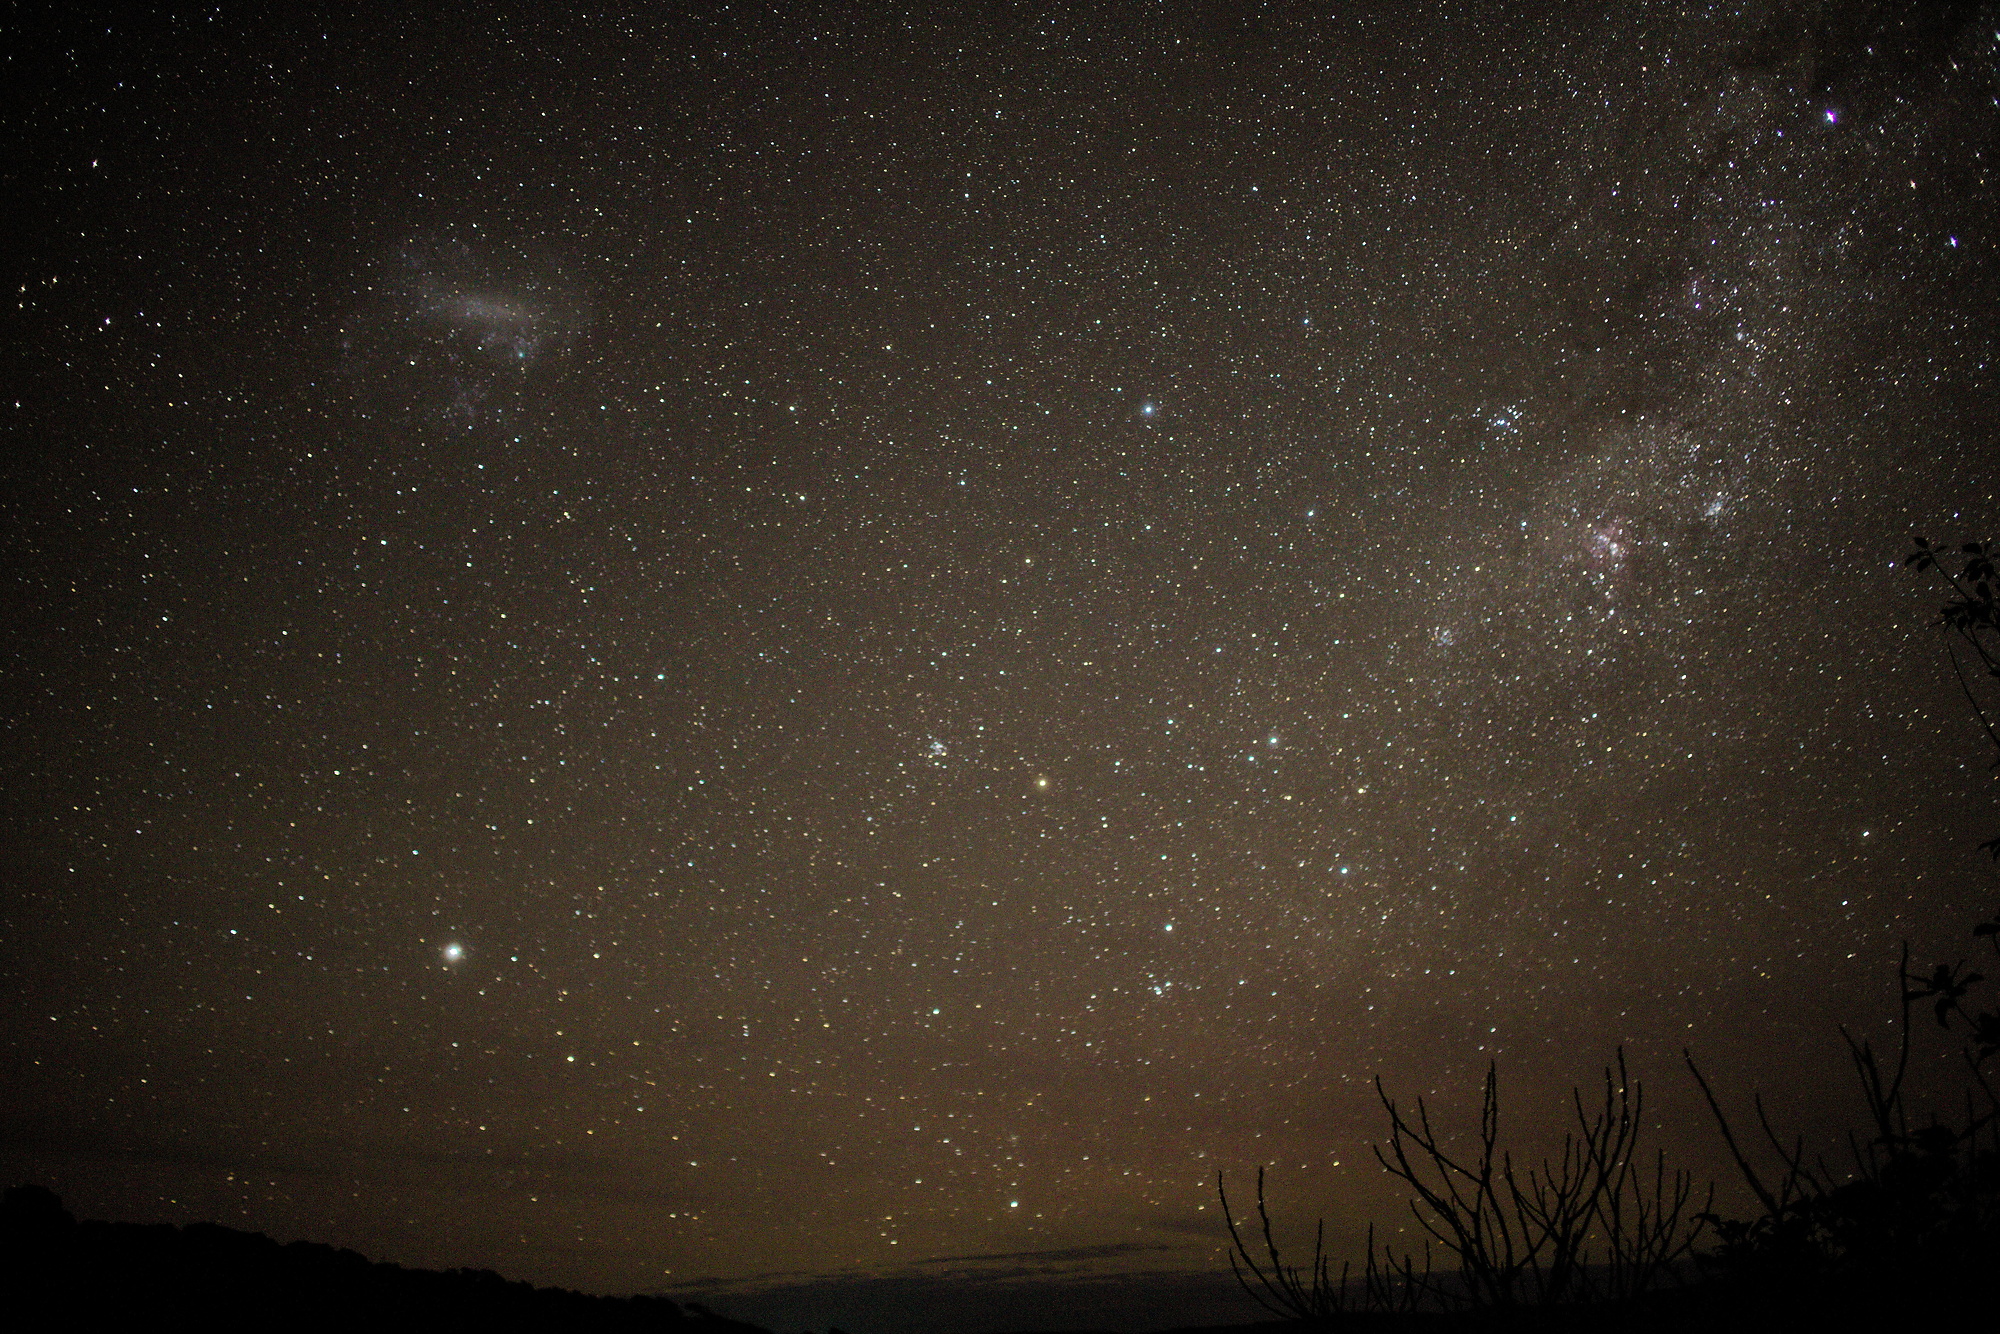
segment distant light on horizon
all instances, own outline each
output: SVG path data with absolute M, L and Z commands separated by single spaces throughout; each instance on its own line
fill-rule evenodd
M 1949 546 L 2000 535 L 1971 433 L 2000 400 L 2000 252 L 1988 234 L 1990 73 L 1833 51 L 1858 34 L 1769 33 L 1758 14 L 1627 5 L 1638 24 L 1541 5 L 1489 32 L 1408 15 L 1385 45 L 1359 15 L 1180 39 L 1174 17 L 995 13 L 982 24 L 840 25 L 734 5 L 659 33 L 487 22 L 302 37 L 218 15 L 189 43 L 51 8 L 10 67 L 38 116 L 19 251 L 8 538 L 25 559 L 8 582 L 10 901 L 16 1100 L 55 1126 L 30 1155 L 108 1214 L 210 1211 L 233 1225 L 603 1292 L 896 1264 L 1168 1243 L 1159 1271 L 1217 1260 L 1176 1231 L 1217 1207 L 1211 1168 L 1273 1163 L 1287 1231 L 1312 1224 L 1328 1153 L 1381 1132 L 1366 1082 L 1461 1103 L 1494 1053 L 1524 1115 L 1628 1046 L 1667 1085 L 1691 1036 L 1733 1099 L 1807 1079 L 1831 993 L 1873 982 L 1883 943 L 1958 933 L 1972 752 L 1948 664 L 1915 642 L 1937 602 L 1902 558 L 1907 521 Z M 1377 1187 L 1367 1154 L 1325 1209 L 1349 1246 Z M 1839 72 L 1811 87 L 1737 68 L 1731 50 Z M 1809 132 L 1820 96 L 1854 98 L 1854 135 Z M 1660 1147 L 1713 1157 L 1713 1126 L 1690 1117 Z M 474 73 L 395 93 L 403 67 Z M 255 171 L 227 132 L 256 107 Z

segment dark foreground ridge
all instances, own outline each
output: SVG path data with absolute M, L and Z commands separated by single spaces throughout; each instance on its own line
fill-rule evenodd
M 601 1297 L 505 1279 L 490 1271 L 408 1269 L 320 1243 L 281 1244 L 267 1236 L 207 1223 L 145 1225 L 74 1220 L 54 1193 L 39 1186 L 8 1187 L 0 1207 L 0 1325 L 17 1329 L 116 1328 L 135 1320 L 153 1327 L 222 1330 L 340 1330 L 347 1334 L 380 1334 L 384 1331 L 675 1331 L 679 1334 L 765 1334 L 761 1329 L 657 1296 Z
M 1456 1311 L 1350 1311 L 1318 1320 L 1284 1321 L 1178 1328 L 1161 1334 L 1809 1334 L 1884 1334 L 1896 1330 L 1935 1334 L 1970 1334 L 1996 1328 L 1991 1273 L 1983 1271 L 1954 1276 L 1950 1281 L 1900 1281 L 1894 1276 L 1828 1278 L 1812 1283 L 1734 1278 L 1708 1279 L 1615 1301 L 1588 1302 L 1552 1307 L 1487 1308 Z M 1075 1330 L 1063 1334 L 1114 1334 L 1110 1331 Z
M 280 1243 L 267 1236 L 206 1223 L 145 1225 L 74 1220 L 51 1191 L 38 1186 L 16 1186 L 0 1202 L 0 1328 L 115 1328 L 131 1323 L 208 1331 L 340 1331 L 344 1334 L 545 1331 L 671 1331 L 675 1334 L 769 1334 L 760 1327 L 657 1296 L 601 1297 L 505 1279 L 489 1270 L 414 1270 L 315 1242 Z M 1301 1334 L 1308 1329 L 1364 1334 L 1476 1334 L 1505 1331 L 1558 1334 L 1779 1334 L 1802 1330 L 1922 1328 L 1953 1333 L 1990 1327 L 1993 1310 L 1990 1274 L 1983 1272 L 1940 1282 L 1937 1274 L 1796 1282 L 1736 1279 L 1702 1282 L 1619 1301 L 1557 1307 L 1456 1312 L 1349 1312 L 1321 1322 L 1272 1321 L 1172 1330 L 1166 1334 Z M 959 1320 L 939 1334 L 973 1329 Z

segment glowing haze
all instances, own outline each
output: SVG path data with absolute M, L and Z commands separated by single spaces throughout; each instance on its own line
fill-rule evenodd
M 222 1223 L 602 1291 L 696 1292 L 759 1319 L 904 1329 L 973 1289 L 1023 1323 L 1140 1327 L 1254 1314 L 1218 1287 L 1213 1173 L 1268 1163 L 1288 1220 L 1323 1212 L 1339 1246 L 1397 1209 L 1370 1158 L 1372 1077 L 1460 1108 L 1494 1057 L 1524 1130 L 1622 1044 L 1652 1084 L 1668 1146 L 1699 1167 L 1716 1160 L 1673 1062 L 1691 1044 L 1729 1090 L 1776 1089 L 1782 1115 L 1826 1121 L 1836 1023 L 1879 1015 L 1897 938 L 1946 954 L 1984 895 L 1979 749 L 1924 627 L 1933 597 L 1894 566 L 1908 534 L 1992 535 L 1995 38 L 1971 13 L 1502 5 L 1136 9 L 1123 17 L 724 14 L 624 22 L 55 20 L 26 34 L 7 479 L 5 1058 L 0 1160 L 94 1216 Z

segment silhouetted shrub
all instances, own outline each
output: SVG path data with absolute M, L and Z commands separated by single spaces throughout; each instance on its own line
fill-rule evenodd
M 1253 1299 L 1279 1317 L 1320 1322 L 1359 1312 L 1413 1312 L 1421 1308 L 1505 1311 L 1631 1299 L 1674 1282 L 1703 1231 L 1710 1198 L 1691 1211 L 1697 1189 L 1686 1172 L 1669 1172 L 1663 1152 L 1647 1158 L 1640 1150 L 1644 1090 L 1630 1078 L 1621 1051 L 1614 1068 L 1605 1069 L 1601 1099 L 1587 1106 L 1580 1089 L 1571 1091 L 1575 1121 L 1557 1154 L 1521 1166 L 1501 1144 L 1497 1067 L 1490 1064 L 1483 1087 L 1479 1128 L 1467 1151 L 1459 1151 L 1436 1132 L 1423 1099 L 1408 1114 L 1376 1083 L 1377 1094 L 1389 1119 L 1389 1138 L 1373 1152 L 1386 1171 L 1409 1187 L 1411 1215 L 1428 1238 L 1421 1266 L 1412 1252 L 1396 1253 L 1370 1229 L 1358 1288 L 1350 1264 L 1334 1279 L 1320 1226 L 1306 1267 L 1287 1265 L 1273 1237 L 1260 1168 L 1256 1189 L 1262 1260 L 1246 1245 L 1219 1176 L 1218 1183 L 1236 1278 Z M 1456 1265 L 1441 1275 L 1434 1269 L 1432 1243 Z
M 1711 1270 L 1729 1278 L 1797 1289 L 1831 1287 L 1908 1309 L 1990 1302 L 1991 1271 L 2000 1263 L 2000 1099 L 1988 1068 L 2000 1050 L 2000 1010 L 1975 1008 L 1974 995 L 1986 979 L 1963 961 L 1913 971 L 1906 945 L 1898 972 L 1901 1013 L 1894 1061 L 1884 1061 L 1870 1043 L 1842 1029 L 1866 1111 L 1865 1128 L 1851 1133 L 1838 1164 L 1807 1151 L 1802 1137 L 1778 1134 L 1758 1097 L 1754 1102 L 1758 1129 L 1776 1164 L 1759 1170 L 1692 1056 L 1687 1058 L 1738 1169 L 1761 1210 L 1749 1219 L 1711 1218 L 1721 1243 L 1709 1258 Z M 1971 541 L 1950 552 L 1917 537 L 1905 565 L 1940 576 L 1950 592 L 1938 618 L 1954 677 L 2000 764 L 2000 731 L 1993 718 L 2000 691 L 2000 607 L 1996 607 L 1995 551 L 1991 544 Z M 1913 1036 L 1923 1024 L 1921 1006 L 1941 1032 L 1957 1035 L 1965 1078 L 1952 1106 L 1914 1107 L 1908 1081 Z M 1971 932 L 2000 954 L 1999 914 Z M 2000 836 L 1980 845 L 2000 860 Z
M 1754 1099 L 1757 1126 L 1777 1166 L 1759 1169 L 1690 1052 L 1683 1054 L 1759 1212 L 1746 1219 L 1722 1218 L 1707 1204 L 1691 1212 L 1694 1184 L 1656 1155 L 1649 1167 L 1637 1152 L 1639 1092 L 1620 1059 L 1594 1112 L 1574 1093 L 1575 1124 L 1559 1153 L 1521 1172 L 1500 1144 L 1496 1070 L 1488 1067 L 1478 1132 L 1464 1154 L 1438 1136 L 1422 1100 L 1406 1115 L 1376 1082 L 1391 1130 L 1375 1156 L 1411 1190 L 1410 1211 L 1428 1238 L 1422 1258 L 1378 1244 L 1371 1226 L 1359 1280 L 1347 1263 L 1335 1277 L 1320 1226 L 1306 1264 L 1288 1264 L 1273 1235 L 1261 1168 L 1255 1197 L 1260 1248 L 1247 1243 L 1218 1176 L 1235 1277 L 1254 1301 L 1281 1318 L 1324 1324 L 1372 1313 L 1542 1311 L 1545 1327 L 1603 1324 L 1740 1329 L 1824 1322 L 1993 1315 L 1993 1274 L 2000 1271 L 2000 1095 L 1988 1068 L 2000 1054 L 2000 1011 L 1974 1001 L 1986 978 L 1962 961 L 1915 972 L 1906 946 L 1898 973 L 1901 1014 L 1892 1061 L 1843 1028 L 1867 1116 L 1837 1165 L 1773 1128 L 1760 1095 Z M 1938 617 L 1954 675 L 2000 766 L 2000 581 L 1994 545 L 1977 541 L 1946 551 L 1918 537 L 1905 565 L 1941 576 L 1950 591 Z M 1907 1081 L 1920 1006 L 1941 1032 L 1957 1035 L 1965 1075 L 1961 1107 L 1915 1108 Z M 1682 1278 L 1691 1256 L 1706 1278 L 1700 1290 L 1648 1297 Z M 2000 913 L 1972 930 L 2000 956 Z M 1705 1227 L 1717 1242 L 1705 1255 L 1693 1250 Z M 1455 1266 L 1441 1274 L 1433 1266 L 1433 1245 Z M 1979 845 L 2000 861 L 2000 835 Z

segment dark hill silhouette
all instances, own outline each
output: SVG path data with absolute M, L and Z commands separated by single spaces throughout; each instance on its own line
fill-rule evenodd
M 486 1270 L 425 1271 L 370 1260 L 350 1250 L 308 1242 L 279 1243 L 268 1236 L 206 1223 L 144 1225 L 75 1220 L 52 1191 L 29 1184 L 8 1188 L 0 1205 L 0 1324 L 17 1329 L 125 1327 L 129 1324 L 210 1331 L 257 1330 L 428 1331 L 674 1331 L 678 1334 L 766 1334 L 759 1328 L 653 1296 L 601 1297 L 509 1280 Z

